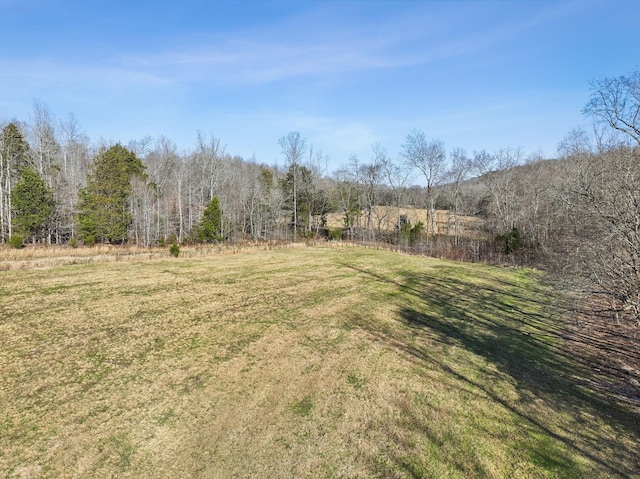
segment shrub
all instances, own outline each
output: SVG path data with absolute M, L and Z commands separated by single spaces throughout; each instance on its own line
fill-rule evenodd
M 78 244 L 77 241 L 78 240 L 74 237 L 72 237 L 69 242 L 69 246 L 73 248 L 76 248 Z
M 18 249 L 23 247 L 23 239 L 21 236 L 14 234 L 9 239 L 9 245 L 14 248 Z
M 421 238 L 422 234 L 424 225 L 420 221 L 413 226 L 410 225 L 412 224 L 408 221 L 402 225 L 400 235 L 401 239 L 408 242 L 411 245 L 413 245 Z
M 95 236 L 91 235 L 86 235 L 83 239 L 83 243 L 87 246 L 91 247 L 94 246 L 96 241 Z
M 496 242 L 500 245 L 502 249 L 505 254 L 510 254 L 514 253 L 520 249 L 523 245 L 519 230 L 514 226 L 511 231 L 505 234 L 498 235 L 496 238 Z
M 328 238 L 331 240 L 340 240 L 342 237 L 342 229 L 329 229 L 328 232 Z
M 177 257 L 179 256 L 180 252 L 180 248 L 177 242 L 173 242 L 170 247 L 169 250 L 169 252 L 172 256 Z
M 166 247 L 166 242 L 165 238 L 161 237 L 163 238 L 159 238 L 158 242 L 159 246 L 163 248 Z

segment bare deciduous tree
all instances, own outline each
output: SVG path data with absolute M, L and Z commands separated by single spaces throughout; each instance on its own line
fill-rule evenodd
M 385 155 L 381 160 L 383 175 L 392 192 L 393 202 L 396 209 L 396 219 L 395 224 L 396 232 L 398 235 L 402 226 L 401 221 L 401 207 L 404 203 L 404 199 L 406 186 L 410 172 L 410 170 L 404 162 L 394 160 L 390 157 Z
M 562 142 L 560 151 L 565 157 L 565 181 L 559 196 L 562 202 L 557 211 L 565 211 L 565 223 L 554 249 L 555 270 L 567 283 L 576 285 L 584 291 L 601 295 L 608 300 L 609 308 L 618 318 L 620 313 L 630 315 L 640 324 L 640 146 L 632 146 L 625 139 L 613 138 L 605 132 L 596 129 L 592 139 L 584 131 L 575 130 Z M 640 97 L 639 93 L 640 75 L 637 71 L 631 76 L 592 82 L 593 94 L 584 111 L 598 121 L 603 120 L 615 131 L 622 132 L 640 145 Z
M 493 209 L 493 217 L 503 231 L 508 231 L 515 227 L 518 219 L 517 199 L 518 189 L 515 167 L 522 163 L 524 155 L 522 148 L 503 148 L 491 155 L 485 151 L 474 152 L 473 169 L 487 188 L 489 192 Z
M 34 168 L 39 174 L 51 189 L 54 185 L 54 171 L 58 166 L 60 147 L 57 140 L 55 122 L 46 105 L 39 101 L 35 101 L 31 122 L 31 141 L 33 161 Z
M 605 152 L 581 152 L 567 159 L 571 171 L 564 186 L 563 199 L 567 209 L 566 220 L 570 226 L 565 229 L 562 241 L 557 247 L 556 263 L 567 280 L 574 282 L 583 289 L 609 298 L 609 303 L 614 312 L 627 312 L 640 322 L 640 158 L 638 150 L 621 146 Z
M 591 82 L 591 99 L 584 109 L 584 113 L 607 123 L 610 127 L 627 135 L 640 145 L 640 71 L 636 71 L 627 76 L 600 79 Z
M 449 169 L 446 173 L 446 177 L 450 183 L 452 190 L 451 207 L 449 210 L 447 233 L 449 234 L 451 219 L 451 213 L 453 213 L 454 225 L 454 234 L 456 245 L 460 236 L 460 215 L 463 214 L 463 202 L 461 188 L 463 182 L 468 179 L 471 172 L 472 164 L 471 159 L 467 157 L 465 150 L 461 148 L 454 148 L 450 155 L 450 164 Z
M 430 227 L 430 232 L 433 237 L 436 233 L 435 226 L 435 198 L 433 192 L 433 188 L 443 180 L 446 168 L 446 154 L 444 143 L 439 140 L 435 140 L 429 141 L 423 132 L 418 130 L 413 130 L 406 137 L 403 147 L 402 155 L 410 166 L 418 170 L 423 176 L 426 182 L 427 194 L 427 200 L 430 217 L 427 222 Z
M 298 221 L 297 212 L 298 167 L 305 155 L 307 148 L 306 140 L 301 137 L 300 133 L 296 131 L 292 131 L 278 141 L 281 151 L 286 161 L 287 167 L 292 169 L 293 175 L 292 201 L 293 205 L 293 228 L 294 240 L 297 236 Z

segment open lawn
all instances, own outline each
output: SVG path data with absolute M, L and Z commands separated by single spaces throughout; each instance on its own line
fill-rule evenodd
M 589 392 L 587 371 L 563 348 L 558 320 L 550 319 L 550 296 L 536 272 L 435 260 L 355 247 L 336 248 L 319 246 L 201 256 L 59 266 L 45 269 L 0 271 L 0 476 L 14 478 L 59 477 L 72 478 L 285 477 L 420 478 L 489 477 L 494 478 L 637 477 L 640 429 L 639 415 Z

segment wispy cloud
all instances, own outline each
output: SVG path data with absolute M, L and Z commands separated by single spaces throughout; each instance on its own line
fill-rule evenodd
M 111 90 L 119 90 L 138 86 L 138 87 L 161 86 L 169 83 L 166 79 L 149 70 L 129 68 L 125 65 L 119 64 L 110 65 L 97 63 L 89 64 L 81 64 L 54 59 L 45 59 L 15 60 L 0 60 L 0 78 L 7 82 L 12 81 L 18 86 L 34 88 L 41 87 L 82 86 L 89 89 L 107 87 Z
M 172 50 L 130 55 L 122 59 L 128 67 L 157 73 L 181 81 L 196 80 L 204 74 L 215 83 L 251 84 L 272 82 L 294 78 L 338 75 L 347 73 L 399 68 L 428 64 L 480 53 L 521 34 L 523 30 L 539 28 L 551 18 L 568 14 L 568 6 L 557 7 L 551 6 L 537 14 L 514 22 L 512 18 L 502 24 L 489 23 L 484 29 L 481 22 L 472 28 L 457 24 L 455 8 L 435 13 L 428 7 L 419 6 L 408 13 L 394 14 L 383 17 L 375 16 L 354 26 L 347 23 L 331 24 L 334 20 L 315 11 L 255 30 L 236 31 L 229 35 L 195 36 L 180 47 Z
M 415 62 L 409 55 L 394 54 L 389 50 L 389 46 L 373 45 L 366 36 L 349 38 L 327 38 L 304 42 L 290 42 L 277 39 L 247 39 L 239 41 L 231 38 L 213 42 L 209 45 L 196 44 L 178 51 L 171 51 L 149 56 L 127 57 L 126 61 L 130 66 L 162 72 L 179 77 L 188 77 L 195 78 L 203 72 L 215 73 L 218 82 L 260 83 L 277 81 L 289 78 L 339 74 L 349 72 L 398 67 Z
M 107 89 L 143 86 L 155 87 L 164 85 L 205 82 L 211 85 L 242 85 L 261 84 L 305 77 L 329 77 L 348 73 L 400 68 L 437 62 L 478 53 L 506 40 L 520 30 L 539 25 L 545 15 L 497 27 L 493 25 L 485 30 L 480 27 L 468 32 L 452 29 L 455 10 L 433 13 L 431 8 L 418 6 L 410 11 L 381 17 L 377 15 L 356 23 L 338 22 L 336 11 L 313 10 L 261 27 L 216 34 L 201 33 L 175 38 L 176 48 L 159 50 L 157 46 L 138 50 L 122 46 L 123 51 L 114 50 L 109 58 L 83 58 L 80 63 L 61 57 L 53 59 L 35 59 L 0 65 L 4 71 L 13 72 L 13 80 L 41 83 L 48 81 L 59 84 L 77 84 L 83 82 Z
M 213 81 L 221 83 L 260 83 L 284 80 L 291 78 L 336 75 L 346 73 L 398 68 L 434 62 L 469 54 L 487 48 L 503 39 L 505 32 L 471 33 L 452 31 L 443 37 L 440 24 L 451 19 L 429 16 L 426 9 L 416 9 L 413 15 L 404 13 L 383 18 L 376 16 L 355 26 L 347 24 L 331 25 L 332 19 L 318 18 L 318 13 L 292 18 L 255 30 L 236 31 L 228 35 L 200 35 L 183 42 L 180 47 L 166 51 L 135 53 L 122 58 L 128 67 L 159 72 L 182 81 L 196 79 L 204 73 L 211 73 Z

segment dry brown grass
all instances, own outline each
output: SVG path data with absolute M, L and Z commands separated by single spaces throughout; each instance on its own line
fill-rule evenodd
M 0 270 L 33 269 L 42 269 L 66 265 L 117 262 L 136 262 L 157 259 L 165 259 L 171 257 L 168 247 L 144 247 L 132 245 L 116 245 L 101 244 L 91 247 L 80 246 L 75 248 L 67 245 L 27 245 L 21 249 L 12 248 L 6 245 L 0 245 Z M 184 245 L 180 247 L 180 256 L 185 257 L 192 257 L 205 256 L 213 254 L 236 254 L 246 251 L 267 251 L 283 247 L 297 247 L 288 243 L 276 242 L 241 242 L 234 244 L 229 243 L 194 245 Z
M 627 477 L 632 470 L 637 430 L 618 417 L 605 417 L 592 399 L 581 394 L 567 371 L 566 357 L 555 356 L 556 341 L 534 342 L 546 296 L 530 272 L 457 264 L 358 248 L 302 247 L 166 259 L 68 265 L 44 270 L 0 271 L 0 476 L 23 478 L 48 477 L 364 477 Z M 558 380 L 547 376 L 557 366 Z M 558 393 L 577 396 L 565 400 Z

